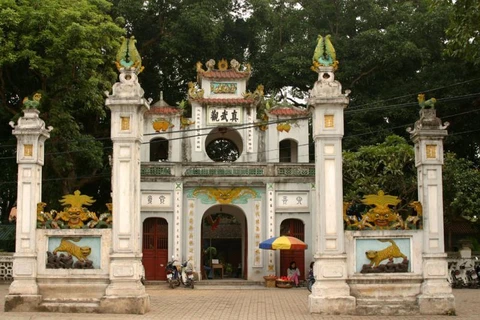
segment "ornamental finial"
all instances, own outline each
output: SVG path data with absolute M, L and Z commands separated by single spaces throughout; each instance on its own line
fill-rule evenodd
M 142 72 L 144 68 L 142 65 L 141 57 L 135 45 L 136 41 L 135 37 L 131 36 L 130 38 L 126 38 L 122 36 L 122 43 L 117 53 L 116 59 L 115 63 L 119 71 L 126 70 L 131 70 L 138 74 Z
M 332 43 L 330 39 L 332 35 L 327 35 L 324 39 L 320 34 L 317 39 L 317 45 L 315 49 L 312 61 L 313 63 L 311 69 L 316 72 L 320 66 L 332 67 L 335 71 L 338 67 L 338 62 L 336 59 L 336 55 L 335 50 Z

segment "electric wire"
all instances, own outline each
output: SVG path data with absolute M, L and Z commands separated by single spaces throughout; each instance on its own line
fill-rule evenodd
M 370 105 L 377 104 L 409 97 L 416 96 L 419 94 L 436 91 L 439 90 L 456 86 L 480 80 L 480 78 L 476 78 L 464 81 L 455 83 L 450 85 L 424 90 L 420 92 L 407 94 L 402 96 L 398 96 L 378 101 L 359 105 L 354 105 L 348 107 L 351 109 L 359 108 L 361 107 Z
M 353 105 L 349 106 L 345 111 L 347 113 L 356 111 L 354 109 L 366 106 L 379 104 L 384 102 L 391 101 L 413 96 L 417 96 L 418 94 L 435 91 L 460 85 L 480 80 L 480 78 L 475 78 L 473 79 L 467 80 L 444 86 L 431 89 L 427 89 L 417 93 L 412 93 L 400 96 L 398 96 L 378 101 L 359 105 Z M 410 102 L 412 103 L 393 104 L 395 105 L 384 106 L 381 108 L 386 108 L 402 106 L 412 106 L 418 103 Z M 437 101 L 456 101 L 454 100 L 448 100 L 457 97 L 466 97 L 470 95 L 479 95 L 480 93 L 475 93 L 473 94 L 458 96 L 450 97 L 441 99 L 437 99 Z M 211 128 L 205 127 L 203 128 L 199 128 L 180 130 L 176 130 L 179 132 L 183 131 L 185 132 L 199 130 L 207 130 Z M 110 139 L 110 137 L 99 137 L 94 140 L 105 140 Z M 16 143 L 12 145 L 2 145 L 2 147 L 16 147 Z M 77 141 L 81 141 L 81 138 L 76 140 L 65 140 L 60 142 Z M 362 111 L 373 110 L 378 110 L 369 108 L 370 109 L 362 109 Z M 158 134 L 156 133 L 148 133 L 150 134 L 145 134 L 146 136 L 151 135 Z M 84 140 L 90 139 L 89 137 Z M 3 141 L 8 141 L 7 139 Z M 241 124 L 238 125 L 241 126 Z
M 391 127 L 383 128 L 379 130 L 353 134 L 345 135 L 343 139 L 348 139 L 352 137 L 368 135 L 400 128 L 404 127 L 413 126 L 412 122 L 407 124 Z M 194 138 L 198 136 L 205 136 L 211 133 L 205 133 L 203 134 L 198 134 L 187 136 L 178 137 L 172 138 L 161 138 L 167 141 L 180 140 L 185 139 Z M 73 151 L 63 151 L 47 153 L 44 155 L 56 155 L 83 152 L 86 150 L 84 149 L 80 149 Z M 467 114 L 475 112 L 480 111 L 480 109 L 476 109 L 468 111 L 449 115 L 442 116 L 442 119 L 450 118 L 455 116 Z M 242 129 L 246 129 L 259 126 L 256 124 L 252 124 L 250 123 L 248 124 L 235 125 Z M 270 126 L 270 125 L 278 123 L 285 122 L 284 120 L 277 120 L 273 121 L 269 121 L 266 125 Z M 208 130 L 212 130 L 212 127 L 205 127 L 197 129 L 189 129 L 188 131 Z M 0 157 L 0 160 L 15 159 L 15 156 L 10 156 L 8 157 Z M 156 141 L 152 139 L 152 140 L 141 143 L 146 144 L 156 143 Z M 299 117 L 294 120 L 299 120 L 308 119 L 312 117 Z M 101 149 L 107 150 L 112 149 L 112 146 L 106 146 Z M 268 152 L 272 152 L 279 149 L 273 149 L 265 151 L 260 151 L 265 153 Z M 176 133 L 184 132 L 180 130 Z M 159 133 L 152 133 L 152 134 L 158 135 Z M 254 154 L 258 152 L 254 152 L 249 154 Z M 227 126 L 230 128 L 235 126 Z M 204 159 L 207 161 L 212 159 Z M 159 135 L 166 134 L 166 132 Z

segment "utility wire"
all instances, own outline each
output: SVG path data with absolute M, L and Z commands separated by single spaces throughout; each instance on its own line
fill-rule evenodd
M 95 178 L 110 177 L 112 174 L 102 174 L 98 175 L 86 176 L 67 178 L 69 177 L 58 178 L 54 178 L 42 179 L 42 182 L 58 181 L 73 180 L 85 178 Z M 449 134 L 447 137 L 460 135 L 475 132 L 479 132 L 480 129 L 474 129 L 476 130 L 471 130 L 453 133 Z M 346 136 L 345 135 L 344 139 L 351 137 L 377 133 L 383 131 L 382 129 L 378 131 L 371 132 L 365 133 Z M 250 154 L 254 154 L 270 152 L 279 151 L 283 149 L 290 149 L 288 148 L 281 148 L 277 149 L 272 149 L 264 151 L 258 152 L 248 153 Z M 0 181 L 0 185 L 7 184 L 13 184 L 17 183 L 17 179 L 13 181 Z M 300 144 L 297 146 L 309 146 L 315 143 L 309 143 L 307 144 Z M 398 126 L 390 128 L 389 129 L 404 127 L 407 125 L 401 125 L 403 126 Z M 278 165 L 284 164 L 288 164 L 287 162 L 283 163 L 279 161 Z M 272 158 L 269 160 L 276 160 L 281 157 Z M 203 161 L 208 161 L 213 160 L 209 158 Z M 302 164 L 311 164 L 309 161 Z M 310 157 L 305 155 L 301 157 Z M 167 160 L 166 163 L 170 163 Z M 474 111 L 479 111 L 478 109 Z M 450 115 L 453 116 L 455 115 Z
M 383 128 L 379 130 L 347 135 L 344 136 L 344 140 L 353 137 L 366 135 L 373 134 L 390 130 L 404 127 L 413 126 L 412 122 L 407 124 L 393 127 L 389 127 Z M 204 136 L 209 134 L 208 132 L 203 134 L 199 134 L 181 137 L 172 138 L 168 139 L 165 138 L 166 141 L 180 140 L 182 139 L 193 138 L 199 136 Z M 448 115 L 442 117 L 442 119 L 450 118 L 455 116 L 467 114 L 480 111 L 480 109 L 475 109 L 469 111 Z M 79 149 L 75 151 L 54 152 L 50 153 L 46 153 L 45 155 L 56 155 L 63 154 L 80 152 L 84 152 L 85 150 Z M 258 126 L 258 124 L 244 124 L 240 125 L 236 125 L 245 129 Z M 269 121 L 266 125 L 270 125 L 278 123 L 285 122 L 284 120 L 279 120 L 277 121 Z M 0 160 L 15 159 L 15 156 L 11 156 L 9 157 L 0 157 Z M 143 144 L 156 143 L 156 141 L 152 140 L 143 143 Z M 300 117 L 295 120 L 308 119 L 311 117 Z M 281 149 L 272 149 L 264 152 L 270 152 L 275 151 Z M 199 128 L 202 130 L 212 129 L 210 126 L 205 128 Z M 102 148 L 105 150 L 112 149 L 112 146 Z M 188 131 L 196 131 L 199 129 L 191 129 Z M 180 133 L 184 131 L 178 131 Z M 249 154 L 255 154 L 254 152 Z M 228 127 L 233 127 L 232 125 Z M 157 132 L 153 134 L 158 134 Z M 159 143 L 162 141 L 158 141 Z
M 374 105 L 403 98 L 414 96 L 417 96 L 418 94 L 435 91 L 456 86 L 480 80 L 480 78 L 472 79 L 455 83 L 450 85 L 424 90 L 420 92 L 416 93 L 412 93 L 400 96 L 398 96 L 378 101 L 360 105 L 352 105 L 347 108 L 345 112 L 355 112 L 354 109 L 370 105 Z M 388 106 L 383 106 L 382 108 L 394 107 L 401 106 L 412 106 L 417 103 L 410 103 L 396 104 Z M 211 128 L 205 127 L 203 128 L 189 129 L 181 130 L 177 130 L 177 132 L 185 132 L 199 130 L 207 130 Z M 99 137 L 94 140 L 105 140 L 110 139 L 110 137 Z M 456 98 L 454 97 L 439 99 L 436 101 L 447 101 L 447 99 Z M 15 147 L 16 145 L 2 145 L 2 147 Z M 66 140 L 61 142 L 76 141 L 81 141 L 82 139 L 76 140 Z M 145 136 L 157 134 L 159 133 L 151 133 L 149 134 L 145 134 Z M 362 109 L 362 111 L 369 110 L 374 110 L 372 109 Z M 460 97 L 465 97 L 469 95 L 460 96 Z M 475 93 L 473 95 L 477 95 L 480 93 Z M 89 140 L 89 137 L 84 140 Z M 175 132 L 174 130 L 170 132 Z M 7 139 L 3 141 L 8 141 Z
M 450 85 L 439 87 L 437 88 L 424 90 L 420 92 L 407 94 L 408 95 L 399 96 L 386 99 L 375 102 L 359 105 L 355 105 L 348 107 L 351 109 L 359 108 L 365 106 L 382 103 L 408 97 L 414 96 L 418 96 L 418 94 L 435 91 L 460 85 L 480 80 L 480 78 L 474 78 L 476 79 L 472 79 L 460 82 L 455 83 Z

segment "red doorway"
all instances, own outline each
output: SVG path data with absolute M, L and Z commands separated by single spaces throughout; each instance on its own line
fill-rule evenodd
M 165 267 L 168 261 L 168 224 L 166 220 L 162 218 L 147 218 L 143 224 L 143 255 L 142 262 L 144 266 L 146 280 L 165 280 L 166 278 Z
M 295 261 L 296 265 L 300 271 L 301 275 L 300 280 L 305 280 L 305 250 L 297 250 L 293 251 L 287 250 L 280 250 L 280 276 L 287 276 L 287 270 L 289 267 L 291 262 Z M 304 224 L 301 220 L 295 219 L 286 219 L 281 223 L 280 230 L 280 235 L 286 235 L 295 237 L 303 241 L 305 240 Z

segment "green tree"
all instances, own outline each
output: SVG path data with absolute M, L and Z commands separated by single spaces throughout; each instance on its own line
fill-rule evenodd
M 473 63 L 477 65 L 480 64 L 480 2 L 468 0 L 438 0 L 434 2 L 438 6 L 446 6 L 450 11 L 450 22 L 447 31 L 448 40 L 447 53 L 451 56 Z
M 462 158 L 458 158 L 454 153 L 447 153 L 445 156 L 443 179 L 444 211 L 445 221 L 452 221 L 455 217 L 462 216 L 474 222 L 478 221 L 480 202 L 480 173 L 477 167 L 470 161 Z
M 234 58 L 240 61 L 244 58 L 246 47 L 246 28 L 243 19 L 237 19 L 234 13 L 242 8 L 241 1 L 221 0 L 212 0 L 202 1 L 192 0 L 180 1 L 176 0 L 154 1 L 144 1 L 114 0 L 113 13 L 116 17 L 121 17 L 125 19 L 125 25 L 128 31 L 136 36 L 138 40 L 138 48 L 143 58 L 143 63 L 146 67 L 141 79 L 147 97 L 158 98 L 160 90 L 164 92 L 164 100 L 172 104 L 185 98 L 187 89 L 187 83 L 194 80 L 196 76 L 195 65 L 197 61 L 205 62 L 210 59 L 220 60 L 224 58 L 229 61 Z
M 42 120 L 55 128 L 46 144 L 46 160 L 44 174 L 45 183 L 43 193 L 49 205 L 58 206 L 58 200 L 62 195 L 79 189 L 96 197 L 110 193 L 109 183 L 102 183 L 102 175 L 109 175 L 110 171 L 107 167 L 108 142 L 104 144 L 102 139 L 108 141 L 109 131 L 109 121 L 104 102 L 103 92 L 110 89 L 116 78 L 113 62 L 119 43 L 119 37 L 125 32 L 110 18 L 111 3 L 105 0 L 77 0 L 73 6 L 71 0 L 18 1 L 0 0 L 0 113 L 2 125 L 20 116 L 22 98 L 38 91 L 43 95 L 40 108 Z
M 346 89 L 352 89 L 350 106 L 345 111 L 346 131 L 344 145 L 346 149 L 354 150 L 363 145 L 379 143 L 392 133 L 406 137 L 405 129 L 418 119 L 417 94 L 423 92 L 439 101 L 440 116 L 455 124 L 450 129 L 453 134 L 446 141 L 446 148 L 455 152 L 460 156 L 476 161 L 480 131 L 472 132 L 478 101 L 470 94 L 477 91 L 478 81 L 464 82 L 480 77 L 480 68 L 466 64 L 458 58 L 454 59 L 444 55 L 448 40 L 445 30 L 449 26 L 453 3 L 430 0 L 402 1 L 380 0 L 307 0 L 299 1 L 273 0 L 221 1 L 175 0 L 137 2 L 114 0 L 114 15 L 125 17 L 126 27 L 138 37 L 140 50 L 147 68 L 141 80 L 147 96 L 157 97 L 162 89 L 166 100 L 172 104 L 184 98 L 188 81 L 195 79 L 195 62 L 211 59 L 234 58 L 242 62 L 251 62 L 253 71 L 248 90 L 252 90 L 259 84 L 263 84 L 267 94 L 290 100 L 302 106 L 317 76 L 309 69 L 318 34 L 331 34 L 340 64 L 336 77 Z
M 416 170 L 414 162 L 414 151 L 412 146 L 408 144 L 404 138 L 397 136 L 389 136 L 381 143 L 370 146 L 362 146 L 356 151 L 345 151 L 343 154 L 343 177 L 344 195 L 345 201 L 359 201 L 364 195 L 371 194 L 377 194 L 379 190 L 383 190 L 387 194 L 396 196 L 403 200 L 405 204 L 417 199 L 417 195 Z

